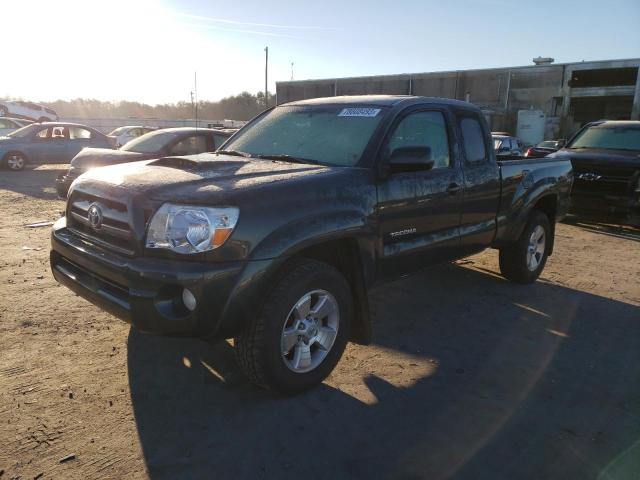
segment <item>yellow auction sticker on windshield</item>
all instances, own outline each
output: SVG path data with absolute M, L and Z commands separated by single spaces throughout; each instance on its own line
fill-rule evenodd
M 345 108 L 337 115 L 343 117 L 373 117 L 377 116 L 381 109 L 377 108 Z

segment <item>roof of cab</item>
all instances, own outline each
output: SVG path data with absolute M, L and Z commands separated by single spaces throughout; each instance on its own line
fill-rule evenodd
M 281 106 L 321 105 L 342 105 L 385 106 L 391 107 L 402 103 L 407 105 L 424 103 L 449 105 L 480 110 L 476 106 L 467 102 L 452 99 L 436 97 L 429 97 L 406 95 L 358 95 L 356 96 L 343 96 L 325 97 L 294 101 L 280 105 Z

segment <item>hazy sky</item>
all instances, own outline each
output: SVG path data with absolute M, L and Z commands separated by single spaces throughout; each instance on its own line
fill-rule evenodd
M 17 96 L 36 101 L 83 97 L 107 100 L 133 100 L 152 104 L 188 100 L 193 86 L 193 73 L 197 70 L 199 99 L 214 100 L 246 90 L 255 92 L 264 88 L 264 47 L 269 45 L 269 89 L 275 92 L 275 80 L 290 80 L 293 61 L 295 79 L 335 77 L 525 65 L 535 56 L 552 56 L 559 62 L 640 57 L 640 0 L 516 1 L 501 0 L 397 1 L 284 1 L 126 0 L 93 1 L 83 0 L 4 0 L 0 8 L 4 41 L 0 53 L 0 96 Z

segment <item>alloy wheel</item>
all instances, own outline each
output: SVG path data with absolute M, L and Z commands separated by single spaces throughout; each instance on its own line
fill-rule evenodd
M 540 225 L 537 225 L 530 236 L 529 243 L 527 250 L 527 268 L 531 271 L 535 271 L 543 260 L 546 246 L 546 237 L 544 228 Z
M 24 168 L 25 162 L 23 157 L 19 154 L 10 154 L 8 158 L 7 159 L 7 163 L 8 167 L 12 170 L 21 170 Z
M 324 360 L 333 346 L 338 332 L 340 317 L 339 306 L 337 301 L 332 294 L 324 290 L 314 290 L 303 295 L 296 303 L 290 311 L 283 326 L 281 338 L 281 349 L 283 361 L 289 369 L 296 373 L 306 373 L 318 367 Z

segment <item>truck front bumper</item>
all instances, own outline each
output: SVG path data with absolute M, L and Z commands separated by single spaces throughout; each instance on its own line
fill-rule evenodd
M 572 213 L 615 218 L 637 223 L 640 221 L 640 194 L 634 193 L 627 195 L 617 195 L 595 194 L 573 191 L 571 198 L 571 211 Z
M 119 318 L 132 324 L 140 331 L 163 334 L 184 334 L 204 337 L 233 335 L 233 319 L 223 319 L 236 292 L 238 284 L 242 284 L 241 290 L 247 291 L 247 280 L 241 281 L 246 269 L 252 277 L 263 268 L 263 262 L 242 262 L 206 263 L 146 257 L 128 257 L 101 248 L 82 239 L 69 230 L 62 219 L 54 227 L 51 237 L 52 245 L 50 256 L 51 269 L 56 280 L 79 295 Z M 186 288 L 195 299 L 196 307 L 189 309 L 182 298 Z M 247 294 L 247 302 L 252 298 Z M 230 310 L 238 311 L 237 307 Z

